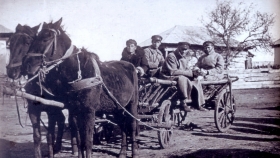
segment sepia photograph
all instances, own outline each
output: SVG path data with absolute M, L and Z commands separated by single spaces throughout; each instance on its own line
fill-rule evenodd
M 0 13 L 0 158 L 116 158 L 276 158 L 280 156 L 280 0 L 106 0 L 1 0 Z

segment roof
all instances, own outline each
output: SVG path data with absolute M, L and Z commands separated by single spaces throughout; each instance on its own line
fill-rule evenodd
M 273 47 L 274 46 L 280 45 L 280 39 L 279 39 L 273 43 Z
M 188 42 L 193 45 L 202 45 L 204 41 L 211 40 L 216 42 L 215 46 L 225 46 L 221 40 L 220 38 L 214 38 L 209 35 L 206 29 L 206 28 L 195 26 L 182 26 L 176 25 L 176 26 L 161 33 L 159 35 L 163 37 L 162 43 L 171 43 L 176 44 L 179 42 Z M 151 45 L 151 40 L 150 38 L 139 44 L 141 46 L 147 46 Z M 233 39 L 231 41 L 233 45 L 233 46 L 237 46 L 238 42 L 238 41 Z
M 12 33 L 13 31 L 0 24 L 0 33 Z

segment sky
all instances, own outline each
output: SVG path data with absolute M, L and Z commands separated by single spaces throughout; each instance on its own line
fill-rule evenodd
M 194 26 L 202 26 L 200 19 L 207 14 L 205 13 L 215 8 L 216 0 L 78 0 L 80 1 L 72 0 L 1 0 L 0 9 L 0 24 L 14 31 L 18 24 L 33 26 L 32 27 L 44 22 L 57 21 L 62 17 L 65 31 L 70 37 L 73 44 L 79 47 L 84 47 L 93 52 L 99 55 L 102 61 L 113 60 L 120 60 L 122 50 L 125 46 L 126 39 L 134 39 L 139 43 L 149 39 L 152 35 L 159 34 L 177 25 Z M 275 15 L 276 22 L 272 29 L 272 33 L 275 40 L 280 39 L 280 0 L 246 0 L 245 4 L 256 3 L 255 11 L 257 10 Z M 234 3 L 242 2 L 245 0 L 233 0 Z

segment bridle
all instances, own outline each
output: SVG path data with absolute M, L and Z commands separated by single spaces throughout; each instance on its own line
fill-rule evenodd
M 43 53 L 37 53 L 31 52 L 26 55 L 28 57 L 42 57 L 43 63 L 42 61 L 41 67 L 36 75 L 31 78 L 27 81 L 27 83 L 34 79 L 34 78 L 39 77 L 40 88 L 41 87 L 41 81 L 50 70 L 56 67 L 60 64 L 66 59 L 72 56 L 77 55 L 78 63 L 78 79 L 74 81 L 80 80 L 82 79 L 81 74 L 80 65 L 79 61 L 78 54 L 82 52 L 79 48 L 78 51 L 74 53 L 75 47 L 76 46 L 70 45 L 70 46 L 63 56 L 61 58 L 50 61 L 46 61 L 46 53 L 48 53 L 52 46 L 54 47 L 53 51 L 50 53 L 54 54 L 56 53 L 57 43 L 57 35 L 60 35 L 60 31 L 59 30 L 51 29 L 46 28 L 46 29 L 51 31 L 54 33 L 54 37 L 50 43 L 48 44 Z
M 53 50 L 51 54 L 55 54 L 56 53 L 57 45 L 57 35 L 60 35 L 60 31 L 58 30 L 45 28 L 45 30 L 48 30 L 53 32 L 54 34 L 54 38 L 52 40 L 47 46 L 43 53 L 34 53 L 32 52 L 27 54 L 26 56 L 35 57 L 42 57 L 43 61 L 43 66 L 49 65 L 50 64 L 54 62 L 52 61 L 46 61 L 46 53 L 50 51 L 49 50 L 53 47 Z
M 11 60 L 11 54 L 10 56 L 9 63 L 6 67 L 6 68 L 10 69 L 8 68 L 13 68 L 18 67 L 22 65 L 22 61 L 21 61 L 14 63 L 11 64 L 10 62 Z M 11 38 L 16 35 L 22 36 L 26 36 L 31 38 L 33 42 L 34 38 L 32 37 L 26 33 L 17 33 L 13 35 L 12 36 L 7 42 L 8 43 L 10 43 Z M 17 43 L 18 39 L 18 37 L 16 41 Z

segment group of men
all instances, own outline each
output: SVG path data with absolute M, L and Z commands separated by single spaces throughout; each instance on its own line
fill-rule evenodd
M 136 41 L 132 39 L 126 40 L 126 46 L 123 51 L 121 60 L 123 60 L 131 63 L 134 65 L 139 76 L 155 76 L 159 78 L 171 80 L 176 80 L 178 84 L 177 83 L 178 90 L 180 94 L 181 104 L 183 108 L 186 112 L 190 112 L 193 110 L 187 105 L 192 101 L 198 110 L 203 111 L 209 111 L 203 107 L 205 103 L 202 86 L 200 82 L 202 80 L 206 80 L 210 81 L 223 79 L 224 75 L 223 73 L 224 67 L 224 61 L 223 57 L 219 54 L 215 52 L 214 48 L 215 44 L 211 41 L 205 41 L 203 44 L 205 54 L 197 58 L 193 56 L 193 51 L 190 50 L 191 43 L 185 42 L 179 42 L 177 49 L 173 52 L 169 53 L 165 59 L 162 53 L 159 49 L 160 44 L 161 46 L 162 37 L 158 35 L 151 36 L 152 45 L 144 49 L 138 46 Z

